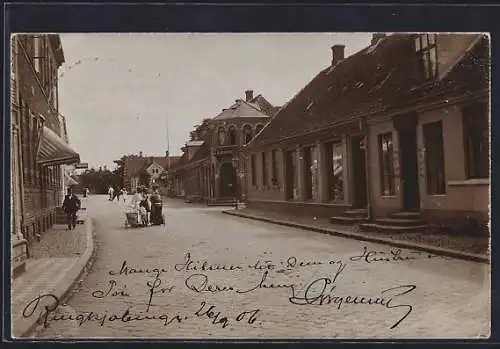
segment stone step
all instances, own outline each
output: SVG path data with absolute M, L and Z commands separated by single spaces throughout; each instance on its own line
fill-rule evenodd
M 343 216 L 356 217 L 366 217 L 368 216 L 368 212 L 367 209 L 352 209 L 344 211 Z
M 425 225 L 425 221 L 424 223 L 421 219 L 415 218 L 417 219 L 401 218 L 381 218 L 375 220 L 375 223 L 379 224 L 405 227 L 410 226 Z
M 368 221 L 368 217 L 345 216 L 334 216 L 329 218 L 330 223 L 341 224 L 355 224 L 364 222 Z
M 399 212 L 389 215 L 393 218 L 403 218 L 412 219 L 416 219 L 420 218 L 421 215 L 420 212 Z
M 372 223 L 361 223 L 360 226 L 360 230 L 363 231 L 387 232 L 397 233 L 398 232 L 404 233 L 407 232 L 412 232 L 421 231 L 425 230 L 429 228 L 429 226 L 425 224 L 421 225 L 405 226 L 397 226 L 384 224 Z

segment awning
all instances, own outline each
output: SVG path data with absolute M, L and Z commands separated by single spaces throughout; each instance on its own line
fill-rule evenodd
M 66 174 L 65 175 L 65 185 L 68 186 L 74 186 L 80 184 L 76 181 L 70 176 Z
M 74 164 L 80 162 L 79 154 L 72 150 L 66 142 L 53 131 L 44 125 L 41 135 L 40 145 L 38 151 L 37 162 L 42 165 Z

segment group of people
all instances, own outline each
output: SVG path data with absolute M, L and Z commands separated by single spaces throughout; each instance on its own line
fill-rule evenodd
M 148 226 L 155 225 L 164 224 L 163 213 L 162 215 L 163 204 L 162 200 L 161 195 L 157 186 L 152 188 L 152 192 L 149 192 L 147 188 L 143 187 L 138 188 L 132 197 L 131 202 L 131 207 L 139 212 L 140 218 L 143 224 Z
M 108 194 L 109 196 L 108 200 L 113 202 L 116 197 L 117 201 L 120 201 L 120 198 L 123 198 L 124 203 L 126 201 L 127 191 L 123 188 L 110 186 L 108 190 Z

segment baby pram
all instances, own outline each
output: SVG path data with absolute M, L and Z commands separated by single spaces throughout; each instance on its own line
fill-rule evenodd
M 143 215 L 140 210 L 132 206 L 129 206 L 126 211 L 125 213 L 126 217 L 125 224 L 125 228 L 132 227 L 141 227 L 146 225 L 144 218 L 143 220 Z

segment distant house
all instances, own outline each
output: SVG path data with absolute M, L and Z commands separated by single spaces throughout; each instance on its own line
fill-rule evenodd
M 245 162 L 240 160 L 240 150 L 243 145 L 249 142 L 258 134 L 277 112 L 279 108 L 272 105 L 261 95 L 254 97 L 252 90 L 246 90 L 244 99 L 238 99 L 228 108 L 222 110 L 220 114 L 211 119 L 206 119 L 191 134 L 191 138 L 183 148 L 183 155 L 177 164 L 172 170 L 172 180 L 171 187 L 176 189 L 171 195 L 184 197 L 189 201 L 200 201 L 217 204 L 231 202 L 237 197 L 242 198 L 246 196 L 246 171 Z
M 168 156 L 168 152 L 163 156 L 143 156 L 142 152 L 138 155 L 128 155 L 123 158 L 123 184 L 125 189 L 130 192 L 136 191 L 139 186 L 151 187 L 154 183 L 164 187 L 167 185 L 167 177 L 169 168 L 174 165 L 180 158 L 176 156 Z
M 396 34 L 391 36 L 374 35 L 371 45 L 349 57 L 344 58 L 344 45 L 332 46 L 332 64 L 323 70 L 280 110 L 260 134 L 246 147 L 247 165 L 251 174 L 248 178 L 248 207 L 321 217 L 332 217 L 336 221 L 372 220 L 371 228 L 392 227 L 402 221 L 419 226 L 425 221 L 447 224 L 462 224 L 465 217 L 488 221 L 489 189 L 489 39 L 481 34 Z

